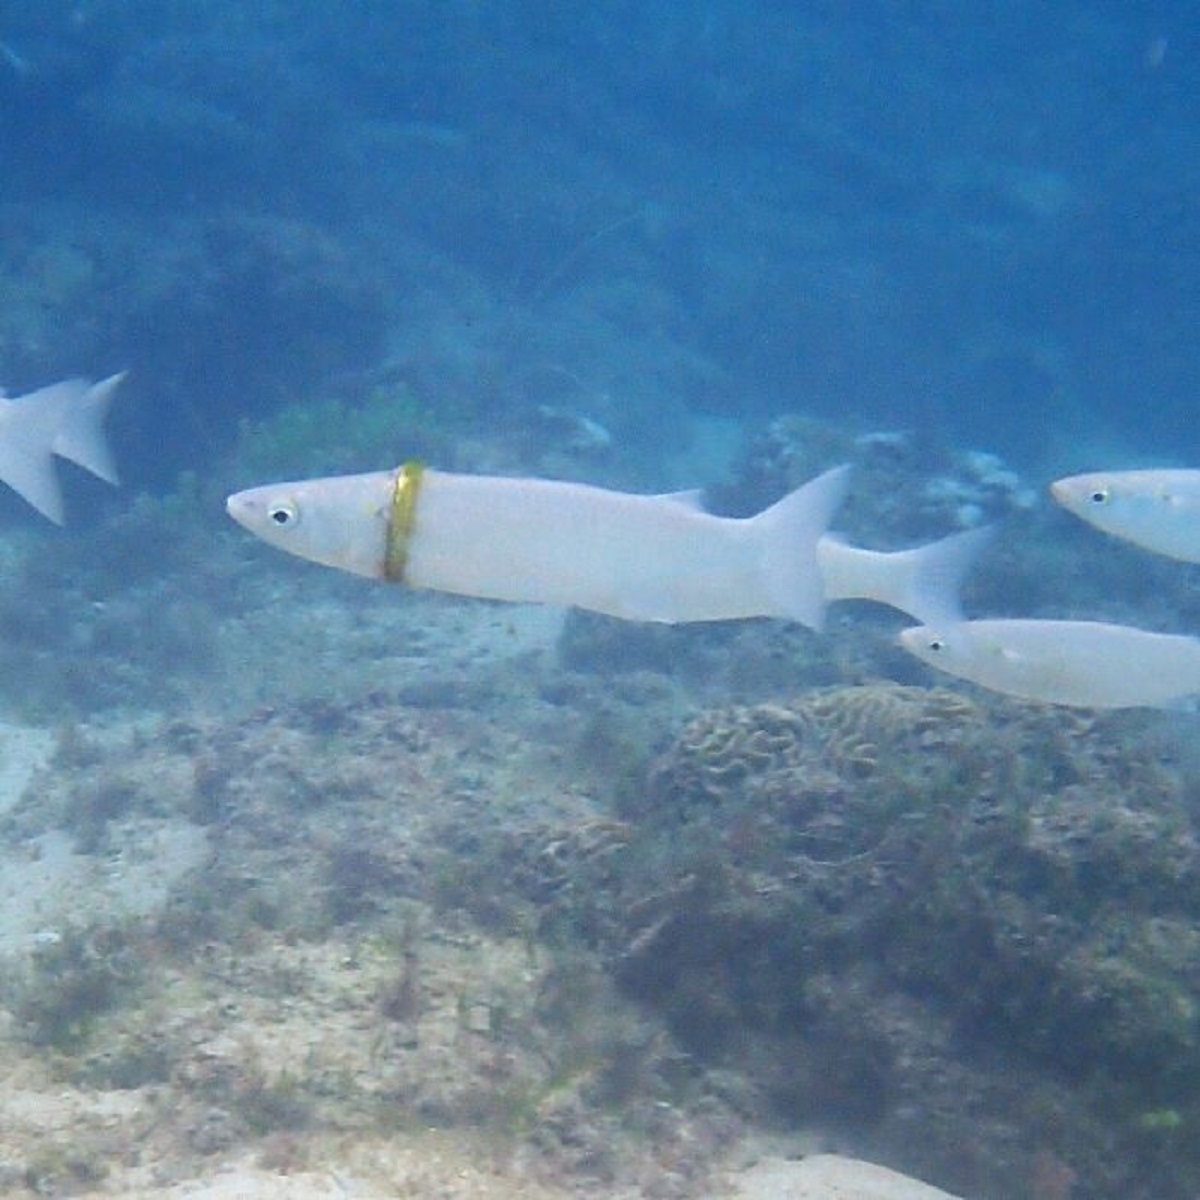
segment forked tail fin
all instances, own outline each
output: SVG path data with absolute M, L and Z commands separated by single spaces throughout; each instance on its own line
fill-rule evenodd
M 103 434 L 103 423 L 115 388 L 124 376 L 119 374 L 93 385 L 83 379 L 72 379 L 53 384 L 18 398 L 0 398 L 0 481 L 12 488 L 47 518 L 61 525 L 64 519 L 63 500 L 51 456 L 66 458 L 108 482 L 117 483 L 116 469 Z
M 827 600 L 867 599 L 893 607 L 914 617 L 919 623 L 943 629 L 963 621 L 959 597 L 962 580 L 994 533 L 993 527 L 982 527 L 951 535 L 934 542 L 901 551 L 885 552 L 866 550 L 848 544 L 833 535 L 822 539 L 818 553 Z
M 20 398 L 0 400 L 0 479 L 51 521 L 62 525 L 64 517 L 62 497 L 52 460 L 53 446 L 66 408 L 81 401 L 88 388 L 87 380 L 73 379 L 50 385 Z
M 75 463 L 99 478 L 113 485 L 118 485 L 117 470 L 105 437 L 103 427 L 115 389 L 125 378 L 126 372 L 120 372 L 90 386 L 77 402 L 64 406 L 62 421 L 52 446 L 53 453 Z

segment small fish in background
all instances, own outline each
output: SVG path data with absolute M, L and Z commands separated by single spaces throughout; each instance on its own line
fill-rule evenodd
M 230 516 L 263 541 L 302 558 L 365 576 L 479 598 L 574 607 L 630 620 L 673 623 L 767 617 L 790 619 L 819 630 L 829 600 L 859 598 L 891 604 L 921 619 L 958 621 L 957 585 L 985 538 L 976 530 L 911 550 L 889 553 L 860 550 L 826 533 L 848 484 L 848 467 L 833 468 L 749 519 L 722 517 L 704 511 L 696 492 L 644 496 L 553 480 L 450 474 L 409 463 L 397 470 L 269 485 L 238 492 L 226 501 Z
M 64 512 L 61 490 L 52 461 L 54 456 L 69 460 L 112 485 L 119 483 L 116 468 L 102 430 L 115 389 L 125 377 L 124 371 L 96 383 L 83 379 L 72 379 L 49 385 L 20 397 L 8 398 L 0 390 L 0 481 L 10 487 L 52 522 L 63 524 Z
M 1166 36 L 1159 35 L 1152 38 L 1147 45 L 1143 53 L 1143 64 L 1146 69 L 1156 71 L 1162 68 L 1167 58 L 1169 41 Z
M 1122 625 L 1085 621 L 1020 619 L 970 620 L 942 630 L 920 625 L 901 632 L 899 644 L 920 660 L 951 675 L 1001 693 L 1045 703 L 1094 708 L 1169 707 L 1200 693 L 1200 638 L 1158 633 Z
M 1056 501 L 1066 509 L 1103 532 L 1130 542 L 1150 551 L 1187 562 L 1200 562 L 1200 469 L 1147 469 L 1080 474 L 1064 478 L 1052 483 L 1050 489 Z
M 30 61 L 16 50 L 9 42 L 0 40 L 0 64 L 19 77 L 25 77 L 33 74 L 33 67 Z

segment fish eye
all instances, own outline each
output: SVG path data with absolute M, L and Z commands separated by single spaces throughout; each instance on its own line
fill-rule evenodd
M 932 638 L 928 643 L 929 650 L 936 653 L 944 649 L 945 643 L 941 638 Z
M 1088 497 L 1089 503 L 1097 505 L 1102 505 L 1107 503 L 1110 497 L 1109 489 L 1105 487 L 1097 487 L 1089 493 Z
M 286 502 L 280 502 L 271 506 L 268 510 L 268 516 L 272 523 L 279 527 L 286 527 L 295 523 L 298 518 L 298 512 L 293 504 Z

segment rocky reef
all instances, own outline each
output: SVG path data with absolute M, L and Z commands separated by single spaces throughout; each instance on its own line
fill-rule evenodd
M 679 722 L 664 692 L 636 697 L 636 712 L 658 711 L 667 742 L 633 738 L 617 708 L 598 726 L 596 686 L 582 675 L 569 690 L 524 662 L 501 689 L 505 705 L 422 688 L 272 705 L 240 719 L 177 717 L 120 737 L 74 727 L 4 821 L 8 843 L 31 853 L 51 835 L 73 839 L 76 860 L 106 864 L 111 879 L 137 877 L 139 850 L 171 828 L 192 831 L 171 881 L 135 910 L 113 884 L 99 890 L 86 919 L 44 912 L 6 980 L 7 1057 L 72 1093 L 110 1096 L 116 1129 L 150 1128 L 149 1154 L 184 1174 L 249 1145 L 268 1169 L 307 1170 L 323 1137 L 386 1138 L 425 1125 L 487 1134 L 541 1179 L 691 1196 L 748 1128 L 815 1131 L 821 1145 L 878 1158 L 961 1194 L 995 1200 L 1054 1195 L 1030 1180 L 1069 1177 L 1093 1197 L 1186 1197 L 1200 1174 L 1188 1133 L 1200 1116 L 1200 1047 L 1192 991 L 1200 964 L 1200 879 L 1192 803 L 1197 773 L 1169 724 L 1154 716 L 1089 717 L 888 683 L 811 689 L 790 700 L 709 708 Z M 33 1123 L 0 1151 L 41 1195 L 82 1189 L 89 1178 L 131 1178 L 99 1131 L 73 1140 Z
M 795 1122 L 841 1119 L 876 1152 L 968 1195 L 1025 1196 L 1030 1164 L 1049 1155 L 1070 1163 L 1087 1195 L 1187 1195 L 1198 1165 L 1181 1147 L 1179 1131 L 1197 1121 L 1199 1046 L 1195 1001 L 1200 885 L 1191 775 L 1181 747 L 1138 728 L 1138 718 L 1099 720 L 1041 708 L 972 700 L 957 692 L 877 686 L 816 690 L 790 702 L 718 709 L 697 715 L 652 765 L 644 793 L 627 801 L 622 814 L 638 832 L 625 854 L 601 941 L 624 988 L 661 1011 L 684 1046 L 710 1069 L 735 1073 L 754 1111 Z M 948 1146 L 972 1147 L 947 1163 Z

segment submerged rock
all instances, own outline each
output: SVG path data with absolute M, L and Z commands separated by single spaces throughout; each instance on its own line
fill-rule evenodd
M 830 1154 L 818 1154 L 796 1161 L 781 1159 L 767 1159 L 751 1168 L 736 1181 L 732 1195 L 737 1200 L 957 1200 L 951 1194 L 876 1164 Z

